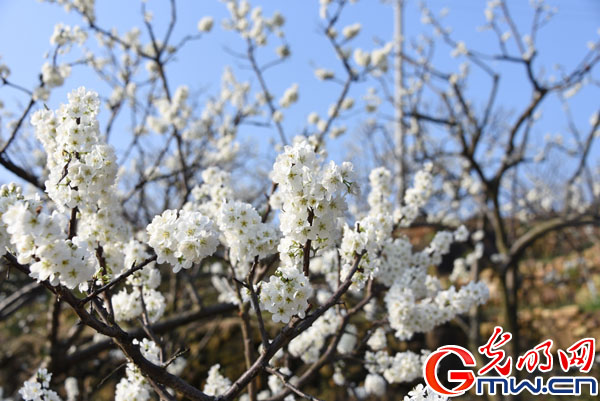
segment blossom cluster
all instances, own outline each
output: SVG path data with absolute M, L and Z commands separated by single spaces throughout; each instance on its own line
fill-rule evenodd
M 294 266 L 287 266 L 278 268 L 275 274 L 271 275 L 268 282 L 262 284 L 261 288 L 260 299 L 261 305 L 272 314 L 272 318 L 274 322 L 279 322 L 288 323 L 292 316 L 297 315 L 303 319 L 308 305 L 308 299 L 313 295 L 313 289 L 308 279 Z
M 411 382 L 421 377 L 424 363 L 428 355 L 428 351 L 420 354 L 415 353 L 411 351 L 399 352 L 392 356 L 385 351 L 378 351 L 374 352 L 368 351 L 364 354 L 367 362 L 367 370 L 372 374 L 382 375 L 390 385 L 391 383 Z
M 390 284 L 406 278 L 405 272 L 412 268 L 417 272 L 424 277 L 426 269 L 430 266 L 440 264 L 443 256 L 449 252 L 451 246 L 454 241 L 463 242 L 467 240 L 469 235 L 468 230 L 463 226 L 461 226 L 453 232 L 447 231 L 438 231 L 428 246 L 422 251 L 413 253 L 412 245 L 407 237 L 401 236 L 393 240 L 389 240 L 385 242 L 381 250 L 382 258 L 379 259 L 379 268 L 376 276 L 384 283 Z
M 59 65 L 55 65 L 49 62 L 45 62 L 42 66 L 41 71 L 42 82 L 44 83 L 44 88 L 40 88 L 36 93 L 35 97 L 40 99 L 47 100 L 49 94 L 48 89 L 63 86 L 65 79 L 69 77 L 71 73 L 71 67 L 66 64 Z
M 41 141 L 47 155 L 46 162 L 48 177 L 45 183 L 47 194 L 59 210 L 51 215 L 41 212 L 43 207 L 33 206 L 33 201 L 8 215 L 12 225 L 12 242 L 23 245 L 17 256 L 27 264 L 35 254 L 35 261 L 30 268 L 32 276 L 39 280 L 49 279 L 54 284 L 60 283 L 71 288 L 86 282 L 97 272 L 101 271 L 103 279 L 110 279 L 113 275 L 123 270 L 123 245 L 129 237 L 129 228 L 122 218 L 122 207 L 114 194 L 117 190 L 116 176 L 117 172 L 116 160 L 112 147 L 106 144 L 100 132 L 97 117 L 99 110 L 98 94 L 81 87 L 68 94 L 69 103 L 61 105 L 57 111 L 41 110 L 36 112 L 30 120 L 36 129 L 36 136 Z M 76 221 L 78 230 L 71 232 L 68 239 L 64 230 Z M 64 214 L 71 210 L 71 224 Z M 102 258 L 102 270 L 97 264 Z M 101 258 L 97 258 L 94 254 L 100 254 Z
M 50 43 L 58 46 L 63 47 L 63 52 L 67 52 L 71 44 L 77 43 L 81 45 L 86 41 L 87 37 L 87 32 L 82 29 L 78 26 L 71 27 L 62 23 L 59 23 L 55 25 L 53 33 L 50 39 Z
M 202 172 L 201 177 L 203 181 L 202 185 L 193 187 L 191 194 L 192 196 L 192 201 L 186 203 L 183 208 L 184 210 L 200 212 L 217 222 L 219 214 L 224 201 L 235 199 L 235 192 L 232 185 L 230 173 L 213 166 L 206 169 Z
M 113 148 L 106 144 L 100 132 L 97 117 L 99 110 L 98 94 L 81 87 L 68 94 L 69 103 L 61 105 L 57 111 L 41 110 L 36 112 L 30 120 L 36 129 L 36 135 L 43 145 L 47 155 L 46 164 L 49 175 L 45 183 L 46 191 L 60 211 L 77 208 L 79 224 L 78 236 L 87 242 L 90 249 L 100 245 L 105 247 L 105 259 L 113 259 L 116 268 L 121 265 L 120 244 L 129 238 L 129 228 L 122 219 L 122 206 L 114 195 L 117 190 L 116 181 L 117 168 Z
M 148 244 L 156 251 L 158 263 L 169 263 L 173 268 L 173 272 L 178 272 L 182 268 L 189 269 L 193 263 L 198 263 L 207 256 L 213 254 L 216 250 L 218 243 L 217 233 L 211 220 L 199 212 L 187 211 L 166 210 L 161 215 L 155 216 L 151 223 L 147 226 Z
M 95 21 L 95 12 L 94 8 L 95 4 L 95 0 L 44 0 L 51 3 L 57 3 L 64 6 L 65 10 L 68 11 L 74 9 L 78 11 L 84 15 L 91 21 Z
M 113 295 L 111 300 L 115 316 L 115 320 L 120 321 L 132 320 L 142 315 L 144 306 L 150 323 L 156 322 L 163 315 L 166 305 L 165 298 L 157 289 L 161 281 L 161 275 L 154 263 L 150 263 L 143 268 L 127 278 L 126 283 L 134 289 L 130 292 L 125 288 Z M 150 255 L 144 251 L 140 243 L 132 240 L 127 247 L 125 261 L 131 263 L 131 267 L 136 260 L 146 260 Z M 134 261 L 132 255 L 138 251 Z
M 353 388 L 358 397 L 362 399 L 371 396 L 383 396 L 386 392 L 386 388 L 388 384 L 413 382 L 421 377 L 424 363 L 429 353 L 425 351 L 420 354 L 415 353 L 411 351 L 399 352 L 392 356 L 382 350 L 376 352 L 366 351 L 365 356 L 365 366 L 368 372 L 364 380 L 364 385 Z M 334 376 L 334 380 L 337 385 L 343 386 L 347 383 L 342 372 L 343 363 L 338 363 Z
M 461 280 L 468 280 L 470 276 L 468 273 L 470 269 L 477 261 L 483 257 L 484 251 L 484 246 L 483 242 L 484 234 L 483 230 L 479 230 L 470 235 L 470 236 L 474 243 L 474 249 L 463 257 L 455 259 L 453 263 L 453 270 L 449 278 L 453 282 Z
M 147 380 L 135 364 L 130 362 L 126 367 L 126 377 L 122 378 L 117 385 L 115 391 L 115 401 L 127 401 L 131 400 L 144 401 L 151 399 L 152 388 Z M 147 360 L 156 365 L 160 366 L 161 362 L 159 358 L 160 351 L 158 346 L 154 342 L 144 338 L 142 341 L 134 340 L 134 344 L 139 345 L 141 353 Z
M 388 43 L 380 48 L 375 49 L 370 52 L 358 48 L 353 52 L 353 57 L 356 64 L 362 67 L 370 67 L 376 75 L 377 75 L 388 70 L 388 61 L 389 55 L 393 49 L 393 43 Z
M 71 289 L 85 283 L 92 278 L 98 267 L 97 262 L 88 248 L 86 242 L 77 237 L 67 238 L 63 230 L 67 225 L 66 217 L 55 211 L 50 215 L 40 210 L 42 206 L 39 199 L 17 200 L 1 213 L 6 232 L 10 237 L 10 241 L 19 262 L 23 264 L 30 263 L 30 276 L 39 281 L 47 280 L 53 285 L 62 284 Z M 10 201 L 10 194 L 15 201 L 20 191 L 13 186 L 3 186 L 1 191 L 3 195 L 9 193 L 9 198 L 3 197 L 4 202 Z
M 50 390 L 49 386 L 52 375 L 44 368 L 40 368 L 32 379 L 25 382 L 19 392 L 24 401 L 61 401 L 61 399 L 55 391 Z
M 320 317 L 305 331 L 292 340 L 289 344 L 288 348 L 290 353 L 294 356 L 301 359 L 306 363 L 313 363 L 317 361 L 328 337 L 336 332 L 339 326 L 342 317 L 331 308 Z
M 299 97 L 298 91 L 299 87 L 298 84 L 293 84 L 292 86 L 285 91 L 282 97 L 279 102 L 280 106 L 284 108 L 289 108 L 292 104 L 297 102 Z
M 259 46 L 265 46 L 267 43 L 267 36 L 271 31 L 278 36 L 283 37 L 283 32 L 281 29 L 285 23 L 285 19 L 280 13 L 276 11 L 271 18 L 266 18 L 262 12 L 262 7 L 259 6 L 252 8 L 247 0 L 224 0 L 230 13 L 231 18 L 223 22 L 223 28 L 237 31 L 245 39 L 250 39 Z
M 276 248 L 276 244 L 278 237 L 275 227 L 269 224 L 262 223 L 261 218 L 256 210 L 250 204 L 238 201 L 223 204 L 217 218 L 217 224 L 224 237 L 224 243 L 229 249 L 229 256 L 233 263 L 245 263 L 251 261 L 256 257 L 263 258 L 273 253 Z
M 338 251 L 335 247 L 322 252 L 317 256 L 311 259 L 310 269 L 311 273 L 319 276 L 323 276 L 330 289 L 334 290 L 337 286 L 339 274 L 338 267 Z M 325 293 L 331 295 L 327 292 L 319 291 L 317 294 L 318 297 L 322 297 Z
M 449 321 L 458 315 L 468 312 L 472 306 L 484 304 L 489 299 L 489 291 L 484 282 L 471 282 L 458 290 L 453 286 L 443 291 L 435 290 L 438 284 L 432 279 L 428 279 L 429 288 L 426 296 L 419 300 L 417 280 L 398 281 L 393 285 L 385 296 L 385 300 L 389 316 L 389 324 L 395 331 L 396 337 L 402 340 L 410 339 L 414 333 L 431 331 L 435 327 Z
M 367 342 L 370 349 L 377 351 L 384 349 L 387 345 L 387 340 L 386 336 L 385 331 L 381 326 L 372 333 Z
M 99 110 L 98 94 L 81 87 L 68 94 L 69 104 L 64 104 L 55 112 L 40 109 L 32 116 L 31 123 L 35 126 L 37 137 L 42 143 L 47 154 L 47 165 L 49 176 L 45 184 L 48 195 L 60 209 L 77 207 L 81 210 L 96 210 L 102 200 L 111 198 L 117 170 L 113 149 L 101 141 L 98 122 L 96 118 Z
M 219 96 L 207 100 L 199 117 L 190 116 L 190 121 L 183 130 L 181 135 L 183 139 L 193 144 L 208 141 L 212 146 L 208 149 L 204 146 L 200 147 L 207 165 L 216 165 L 233 160 L 239 149 L 239 145 L 234 139 L 240 122 L 246 117 L 258 115 L 260 107 L 266 100 L 258 97 L 254 102 L 247 101 L 251 85 L 247 82 L 239 82 L 230 68 L 225 68 L 221 81 L 221 90 Z M 232 106 L 233 110 L 229 110 L 228 106 Z M 207 170 L 214 168 L 209 166 Z
M 271 176 L 274 183 L 278 184 L 278 193 L 271 200 L 273 207 L 280 210 L 280 228 L 284 237 L 278 247 L 282 261 L 286 264 L 299 266 L 304 252 L 303 248 L 308 240 L 312 241 L 311 246 L 316 249 L 325 249 L 335 244 L 340 234 L 340 219 L 347 207 L 345 196 L 355 190 L 353 165 L 345 161 L 340 167 L 332 161 L 323 167 L 321 157 L 315 150 L 315 145 L 305 138 L 297 137 L 293 146 L 286 146 L 283 153 L 279 154 L 274 164 Z
M 155 101 L 155 104 L 158 109 L 160 116 L 148 116 L 148 123 L 151 129 L 156 132 L 161 134 L 166 132 L 170 126 L 173 126 L 180 130 L 184 129 L 191 114 L 191 107 L 186 103 L 189 95 L 189 90 L 187 86 L 179 86 L 176 90 L 171 99 L 164 97 Z
M 216 364 L 211 367 L 209 371 L 206 383 L 203 389 L 205 394 L 214 396 L 223 394 L 231 385 L 231 381 L 225 377 L 219 372 L 220 364 Z
M 404 205 L 394 211 L 394 220 L 398 221 L 403 226 L 409 226 L 418 216 L 419 211 L 427 202 L 431 196 L 433 191 L 433 186 L 432 163 L 427 163 L 424 168 L 415 174 L 413 186 L 407 189 L 404 198 Z
M 369 176 L 371 191 L 368 196 L 369 212 L 365 217 L 357 221 L 355 231 L 346 225 L 344 229 L 340 251 L 343 263 L 341 275 L 343 279 L 348 275 L 351 269 L 355 255 L 363 253 L 356 272 L 352 279 L 353 283 L 351 289 L 356 290 L 362 288 L 368 279 L 374 276 L 379 271 L 380 258 L 377 257 L 380 249 L 391 235 L 393 228 L 393 222 L 390 218 L 392 211 L 392 205 L 390 201 L 392 182 L 391 174 L 386 168 L 377 168 L 372 170 Z
M 0 187 L 0 250 L 11 249 L 11 240 L 10 235 L 7 231 L 7 225 L 2 218 L 2 215 L 13 205 L 18 202 L 22 201 L 24 197 L 22 193 L 21 187 L 13 183 L 9 184 L 5 184 Z
M 148 380 L 134 363 L 130 362 L 126 364 L 126 375 L 120 380 L 115 389 L 115 401 L 146 401 L 152 399 L 153 390 Z M 160 358 L 160 348 L 155 342 L 145 338 L 140 341 L 136 339 L 133 340 L 133 344 L 139 346 L 142 356 L 147 360 L 157 366 L 166 366 Z M 178 375 L 185 367 L 187 362 L 183 357 L 178 357 L 166 367 L 167 372 L 174 375 Z
M 213 18 L 209 16 L 205 16 L 198 21 L 197 27 L 200 32 L 210 32 L 212 28 L 214 23 L 214 19 Z
M 431 166 L 427 166 L 422 170 L 416 173 L 413 187 L 407 189 L 404 199 L 406 203 L 394 211 L 390 200 L 392 192 L 392 177 L 390 172 L 382 167 L 372 170 L 369 176 L 371 191 L 367 198 L 370 208 L 368 214 L 356 223 L 357 230 L 352 230 L 346 224 L 339 253 L 342 257 L 342 279 L 349 274 L 355 255 L 363 253 L 356 272 L 352 278 L 353 284 L 351 289 L 356 290 L 361 289 L 369 278 L 381 276 L 381 281 L 388 284 L 393 282 L 395 277 L 391 277 L 387 274 L 390 270 L 397 271 L 403 266 L 417 263 L 419 265 L 437 264 L 438 254 L 447 253 L 449 249 L 441 239 L 442 235 L 447 238 L 445 234 L 441 234 L 432 243 L 432 247 L 419 255 L 421 259 L 413 260 L 410 253 L 411 245 L 407 240 L 392 240 L 392 233 L 395 222 L 400 225 L 409 225 L 418 215 L 420 209 L 424 206 L 432 192 L 432 177 L 430 173 Z M 396 244 L 403 252 L 393 261 L 386 257 L 379 257 L 383 254 L 389 253 L 390 248 L 394 249 Z M 389 217 L 394 214 L 393 220 Z

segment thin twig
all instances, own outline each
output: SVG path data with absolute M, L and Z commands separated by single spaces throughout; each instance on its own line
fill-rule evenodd
M 157 260 L 157 256 L 155 255 L 145 260 L 145 261 L 140 264 L 134 266 L 129 270 L 105 285 L 95 290 L 87 296 L 79 301 L 81 305 L 85 304 L 99 294 L 109 289 L 134 273 L 142 269 L 149 264 Z
M 318 398 L 305 393 L 290 383 L 286 377 L 282 373 L 277 370 L 270 367 L 266 367 L 266 371 L 278 377 L 282 382 L 288 388 L 299 396 L 308 400 L 315 401 L 323 401 Z

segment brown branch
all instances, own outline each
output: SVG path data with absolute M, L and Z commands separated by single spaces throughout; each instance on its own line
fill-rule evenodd
M 143 291 L 143 286 L 139 285 L 140 296 L 140 300 L 142 308 L 142 317 L 141 319 L 142 323 L 142 327 L 144 331 L 153 342 L 158 346 L 159 350 L 159 359 L 162 364 L 164 361 L 164 346 L 158 338 L 154 332 L 151 327 L 146 305 L 144 298 Z
M 29 102 L 23 113 L 17 122 L 13 129 L 9 138 L 5 143 L 0 152 L 0 156 L 4 154 L 12 143 L 16 137 L 16 136 L 26 117 L 34 105 L 36 100 L 32 97 Z M 43 88 L 43 82 L 42 85 Z
M 251 39 L 247 39 L 247 57 L 255 74 L 256 75 L 264 95 L 266 103 L 271 113 L 272 118 L 277 110 L 273 103 L 272 97 L 269 91 L 261 69 L 260 69 L 256 60 L 254 52 L 255 48 L 252 43 Z M 278 122 L 274 121 L 276 127 L 280 138 L 283 144 L 286 145 L 288 144 L 282 125 Z
M 78 209 L 79 208 L 75 207 L 71 209 L 71 211 L 70 218 L 68 228 L 68 239 L 72 240 L 77 234 L 77 221 L 78 223 L 77 217 Z
M 205 319 L 211 319 L 217 316 L 227 315 L 237 309 L 237 305 L 226 303 L 208 306 L 204 308 L 183 313 L 175 317 L 158 322 L 150 326 L 155 334 L 160 334 L 168 332 L 180 327 Z M 75 365 L 81 361 L 89 359 L 104 351 L 108 350 L 114 347 L 114 343 L 110 339 L 93 343 L 85 348 L 79 350 L 66 356 L 64 361 L 65 369 Z M 139 328 L 128 332 L 132 338 L 141 338 L 146 335 L 143 329 Z
M 588 156 L 594 140 L 596 136 L 596 132 L 600 127 L 600 109 L 596 112 L 598 117 L 595 123 L 591 128 L 588 134 L 584 145 L 583 146 L 583 151 L 577 168 L 567 183 L 572 184 L 582 172 L 585 168 L 586 162 Z
M 244 349 L 244 358 L 247 370 L 252 366 L 253 354 L 253 348 L 251 336 L 250 318 L 248 312 L 249 307 L 244 301 L 241 292 L 242 283 L 235 278 L 235 270 L 232 264 L 229 264 L 233 280 L 235 285 L 239 311 L 238 314 L 240 318 L 241 322 L 242 341 Z M 251 401 L 256 401 L 257 397 L 255 383 L 251 381 L 248 384 L 248 394 Z M 253 272 L 251 268 L 249 275 Z
M 0 321 L 1 321 L 7 318 L 36 297 L 39 293 L 43 291 L 43 287 L 37 282 L 32 282 L 22 287 L 18 290 L 12 293 L 0 302 Z
M 81 305 L 85 304 L 99 294 L 109 289 L 134 273 L 142 269 L 149 264 L 153 262 L 157 259 L 156 254 L 138 265 L 134 266 L 126 272 L 121 274 L 110 282 L 98 288 L 91 293 L 87 296 L 79 301 Z
M 61 285 L 53 286 L 47 281 L 43 281 L 42 284 L 71 306 L 82 322 L 97 332 L 112 338 L 115 343 L 123 352 L 140 370 L 144 376 L 150 378 L 163 386 L 169 387 L 193 401 L 213 401 L 214 397 L 209 396 L 180 378 L 169 373 L 164 367 L 158 366 L 147 360 L 142 354 L 138 346 L 132 342 L 133 339 L 130 334 L 124 331 L 117 325 L 107 325 L 105 313 L 102 309 L 102 307 L 96 299 L 92 299 L 92 303 L 102 318 L 104 322 L 100 321 L 94 316 L 86 311 L 84 307 L 80 304 L 80 300 L 69 290 Z M 29 275 L 29 267 L 21 264 L 17 260 L 12 254 L 8 253 L 4 256 L 12 266 L 26 274 Z
M 287 388 L 299 396 L 305 399 L 312 401 L 322 401 L 318 398 L 303 392 L 295 386 L 290 383 L 286 377 L 282 373 L 277 370 L 270 367 L 266 367 L 265 370 L 270 373 L 278 377 Z
M 268 348 L 269 343 L 269 339 L 268 335 L 266 331 L 261 309 L 257 293 L 254 287 L 254 277 L 257 265 L 258 265 L 258 256 L 256 256 L 254 261 L 246 278 L 247 287 L 250 293 L 251 302 L 256 314 L 260 333 L 262 342 L 264 349 Z
M 6 153 L 0 155 L 0 165 L 1 165 L 14 174 L 38 188 L 38 189 L 45 190 L 44 184 L 39 181 L 38 177 L 12 162 Z
M 280 349 L 301 333 L 307 329 L 321 316 L 329 309 L 336 304 L 347 291 L 352 283 L 352 278 L 357 270 L 358 266 L 363 254 L 356 256 L 350 272 L 346 279 L 328 300 L 311 314 L 302 319 L 294 319 L 287 325 L 282 330 L 274 339 L 266 350 L 255 362 L 249 370 L 242 374 L 218 400 L 227 401 L 234 399 L 256 376 L 268 366 L 268 362 L 275 354 Z
M 310 257 L 311 243 L 311 239 L 307 239 L 307 240 L 303 248 L 303 272 L 306 277 L 309 277 Z M 307 220 L 308 220 L 309 225 L 313 226 L 312 225 L 314 217 L 314 213 L 312 209 L 309 209 L 308 216 Z
M 52 303 L 50 310 L 48 312 L 48 323 L 47 327 L 48 335 L 48 346 L 50 361 L 51 368 L 58 357 L 60 350 L 60 345 L 58 332 L 59 332 L 60 321 L 61 307 L 61 300 L 58 298 L 54 298 L 49 301 Z
M 545 91 L 536 91 L 530 103 L 527 107 L 521 114 L 511 129 L 504 157 L 502 164 L 495 175 L 494 180 L 498 181 L 510 166 L 515 145 L 514 141 L 517 134 L 524 123 L 529 119 L 545 97 L 548 92 L 544 90 Z
M 296 387 L 300 388 L 325 365 L 332 360 L 345 329 L 349 322 L 351 317 L 363 309 L 366 304 L 373 298 L 373 281 L 370 279 L 365 296 L 356 306 L 349 310 L 347 314 L 342 317 L 335 334 L 328 345 L 326 349 L 316 362 L 313 363 L 296 381 Z M 283 399 L 290 394 L 290 390 L 285 390 L 274 395 L 266 400 L 264 401 L 278 401 Z
M 276 190 L 278 186 L 278 184 L 274 182 L 273 182 L 271 186 L 271 189 L 269 195 L 265 195 L 267 199 L 266 200 L 266 209 L 264 213 L 261 217 L 261 222 L 264 223 L 266 222 L 268 218 L 272 208 L 271 207 L 270 200 Z
M 580 215 L 575 215 L 563 217 L 558 217 L 544 221 L 536 225 L 521 236 L 514 242 L 510 249 L 508 260 L 504 264 L 504 271 L 512 264 L 516 262 L 523 252 L 526 249 L 534 242 L 549 233 L 564 228 L 585 225 L 596 225 L 600 224 L 600 215 L 596 214 Z

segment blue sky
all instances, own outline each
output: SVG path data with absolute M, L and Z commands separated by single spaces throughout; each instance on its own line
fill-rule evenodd
M 314 67 L 325 67 L 341 73 L 342 69 L 329 44 L 319 31 L 318 1 L 314 0 L 254 0 L 251 5 L 261 5 L 266 16 L 279 9 L 286 18 L 285 32 L 293 54 L 288 62 L 270 70 L 266 75 L 271 90 L 278 97 L 295 81 L 300 84 L 300 101 L 285 112 L 285 129 L 289 137 L 303 130 L 308 113 L 315 110 L 324 117 L 330 104 L 336 100 L 339 88 L 336 84 L 319 82 L 313 75 Z M 233 65 L 239 80 L 248 80 L 257 88 L 257 82 L 250 71 L 238 68 L 239 64 L 224 48 L 244 52 L 244 43 L 236 34 L 222 29 L 219 22 L 229 14 L 223 2 L 215 0 L 180 0 L 178 25 L 174 33 L 175 38 L 194 31 L 198 20 L 207 14 L 215 17 L 215 29 L 202 40 L 189 45 L 180 53 L 179 62 L 170 68 L 170 80 L 173 87 L 184 83 L 194 89 L 205 89 L 208 94 L 218 94 L 220 76 L 225 65 Z M 11 81 L 32 89 L 37 79 L 46 52 L 51 49 L 49 38 L 56 23 L 83 24 L 75 13 L 68 13 L 60 6 L 34 0 L 0 0 L 0 59 L 12 69 Z M 551 69 L 553 64 L 559 63 L 570 69 L 587 50 L 586 42 L 597 39 L 600 26 L 600 0 L 559 0 L 548 3 L 560 9 L 549 26 L 543 29 L 538 43 L 541 56 L 539 62 Z M 490 46 L 491 32 L 479 33 L 476 28 L 485 22 L 483 11 L 485 0 L 430 0 L 426 2 L 435 13 L 444 7 L 451 9 L 445 24 L 453 27 L 455 38 L 462 40 L 475 49 L 485 50 Z M 391 40 L 393 30 L 391 6 L 378 0 L 361 0 L 357 4 L 349 6 L 343 14 L 341 26 L 357 22 L 362 22 L 363 32 L 352 44 L 367 49 L 375 48 L 374 39 Z M 97 23 L 104 28 L 116 27 L 122 32 L 134 26 L 142 27 L 139 0 L 105 0 L 96 2 Z M 529 100 L 530 91 L 524 83 L 521 72 L 514 67 L 500 70 L 505 76 L 498 103 L 517 110 Z M 55 90 L 48 104 L 52 108 L 65 100 L 67 92 L 80 85 L 106 92 L 107 88 L 86 69 L 74 68 L 64 87 Z M 581 128 L 587 129 L 590 115 L 600 107 L 600 97 L 596 87 L 579 92 L 572 100 L 573 112 Z M 534 133 L 541 138 L 547 133 L 559 133 L 567 127 L 559 111 L 560 103 L 552 98 L 543 108 L 544 114 Z M 410 38 L 430 30 L 422 26 L 416 0 L 407 0 L 406 20 L 406 36 Z M 275 131 L 249 126 L 242 133 L 243 140 L 259 142 L 266 152 L 270 148 L 265 138 L 276 138 Z M 168 18 L 167 0 L 150 0 L 148 4 L 160 32 Z M 527 26 L 530 10 L 527 0 L 510 0 L 509 4 L 517 23 Z M 451 72 L 462 61 L 449 58 L 450 49 L 441 45 L 436 62 L 440 68 Z M 19 93 L 7 88 L 0 88 L 0 98 L 8 109 L 26 101 Z M 474 101 L 483 100 L 487 83 L 474 80 L 470 87 L 470 93 Z M 274 43 L 259 52 L 259 59 L 266 62 L 275 58 Z M 331 144 L 333 157 L 342 155 L 345 138 Z M 350 131 L 367 116 L 361 114 L 344 121 Z M 366 85 L 358 85 L 350 94 L 358 100 L 365 93 Z M 127 131 L 128 117 L 121 117 L 118 130 Z M 113 135 L 113 145 L 120 147 L 119 135 Z

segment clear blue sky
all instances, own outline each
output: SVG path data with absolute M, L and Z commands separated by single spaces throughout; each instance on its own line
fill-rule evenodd
M 315 111 L 325 117 L 329 105 L 335 101 L 339 89 L 336 84 L 319 82 L 313 75 L 314 67 L 326 67 L 341 73 L 342 69 L 329 44 L 319 32 L 318 2 L 310 0 L 254 1 L 250 4 L 263 6 L 264 14 L 270 16 L 277 8 L 286 18 L 285 32 L 292 51 L 292 57 L 288 62 L 269 71 L 267 75 L 271 91 L 278 97 L 295 81 L 300 84 L 300 101 L 286 112 L 285 125 L 288 137 L 303 130 L 308 112 Z M 11 80 L 31 89 L 37 80 L 45 52 L 51 49 L 49 38 L 56 22 L 83 25 L 76 13 L 68 13 L 60 6 L 34 0 L 0 0 L 0 57 L 12 69 Z M 174 34 L 175 38 L 196 30 L 197 21 L 207 14 L 215 17 L 215 29 L 202 40 L 188 45 L 178 58 L 182 61 L 169 69 L 172 87 L 185 83 L 193 89 L 206 88 L 208 94 L 218 94 L 220 76 L 225 65 L 237 66 L 237 61 L 223 49 L 244 51 L 244 43 L 236 34 L 222 29 L 220 22 L 228 13 L 224 3 L 216 0 L 179 0 L 179 24 Z M 543 30 L 539 41 L 540 61 L 550 69 L 557 62 L 571 68 L 587 50 L 586 42 L 597 39 L 600 26 L 600 0 L 555 0 L 548 3 L 559 7 L 559 12 L 550 25 Z M 445 22 L 454 28 L 454 37 L 465 41 L 470 48 L 484 50 L 490 45 L 491 33 L 479 33 L 476 28 L 485 22 L 483 11 L 485 0 L 428 0 L 429 7 L 436 12 L 447 6 L 451 11 Z M 392 40 L 392 7 L 377 0 L 362 0 L 346 9 L 341 26 L 361 21 L 364 30 L 353 44 L 369 50 L 375 47 L 373 39 Z M 97 23 L 104 28 L 116 27 L 122 32 L 134 26 L 142 27 L 139 0 L 101 0 L 96 5 Z M 527 102 L 529 93 L 517 70 L 503 70 L 507 78 L 498 103 L 517 110 Z M 48 105 L 52 108 L 64 101 L 66 92 L 81 85 L 106 92 L 105 84 L 99 82 L 88 70 L 76 67 L 64 87 L 54 91 Z M 581 127 L 587 129 L 589 117 L 600 105 L 600 97 L 597 89 L 582 90 L 572 101 L 574 114 Z M 541 137 L 546 133 L 559 133 L 567 127 L 558 110 L 560 104 L 554 99 L 546 103 L 543 119 L 534 132 Z M 416 0 L 407 0 L 406 23 L 406 36 L 410 38 L 430 29 L 421 25 Z M 168 0 L 149 0 L 148 6 L 161 30 L 168 18 Z M 531 11 L 527 0 L 510 0 L 509 4 L 518 24 L 527 21 Z M 17 103 L 25 99 L 12 89 L 0 88 L 0 98 L 9 110 Z M 450 48 L 441 47 L 437 64 L 451 72 L 460 61 L 449 58 Z M 245 140 L 275 136 L 276 132 L 248 126 L 242 133 Z M 259 51 L 259 57 L 264 63 L 274 58 L 274 45 Z M 251 81 L 256 88 L 258 84 L 250 71 L 235 68 L 238 78 Z M 358 85 L 351 94 L 357 101 L 364 94 L 366 86 Z M 366 115 L 359 115 L 344 122 L 351 129 Z M 119 129 L 126 130 L 129 118 L 125 115 L 120 118 Z M 480 95 L 476 80 L 470 89 L 476 101 Z M 345 140 L 341 139 L 332 145 L 336 155 Z M 115 147 L 120 145 L 118 135 L 113 135 Z

